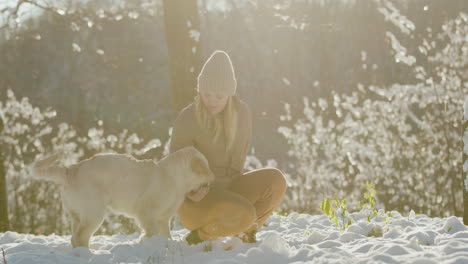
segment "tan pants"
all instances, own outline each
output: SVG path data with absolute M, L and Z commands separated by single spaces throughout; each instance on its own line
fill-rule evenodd
M 200 202 L 194 202 L 187 198 L 178 211 L 179 217 L 183 226 L 190 230 L 198 229 L 200 238 L 204 240 L 214 240 L 219 237 L 236 235 L 245 232 L 259 229 L 278 206 L 283 198 L 287 186 L 283 174 L 279 170 L 272 168 L 266 168 L 245 173 L 234 180 L 227 189 L 212 189 Z

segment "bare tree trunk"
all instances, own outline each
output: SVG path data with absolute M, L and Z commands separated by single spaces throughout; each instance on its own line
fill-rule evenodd
M 468 99 L 467 99 L 464 104 L 464 112 L 463 129 L 463 133 L 462 135 L 464 144 L 463 153 L 462 167 L 463 176 L 462 178 L 464 182 L 463 183 L 464 188 L 463 189 L 463 198 L 464 208 L 463 221 L 465 225 L 468 225 L 468 193 L 467 189 L 468 185 L 468 169 L 465 169 L 465 166 L 468 166 L 468 154 L 466 150 L 468 147 Z
M 165 30 L 166 40 L 169 58 L 171 82 L 171 86 L 173 98 L 173 109 L 177 113 L 192 101 L 196 93 L 197 76 L 202 65 L 202 54 L 200 38 L 200 19 L 197 5 L 197 1 L 189 0 L 164 0 L 164 10 Z
M 6 181 L 6 173 L 3 162 L 4 162 L 4 158 L 3 160 L 1 145 L 0 146 L 0 232 L 4 232 L 9 230 L 8 208 L 7 192 Z M 1 119 L 0 120 L 0 133 L 3 129 L 3 123 Z

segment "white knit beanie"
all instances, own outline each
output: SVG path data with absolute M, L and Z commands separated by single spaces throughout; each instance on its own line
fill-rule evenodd
M 233 66 L 231 60 L 229 56 L 226 52 L 220 50 L 216 50 L 207 60 L 203 66 L 199 75 L 198 76 L 198 92 L 209 92 L 216 93 L 224 95 L 231 96 L 235 95 L 237 83 L 236 80 Z

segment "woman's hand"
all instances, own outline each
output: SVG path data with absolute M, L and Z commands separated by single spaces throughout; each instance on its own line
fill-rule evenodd
M 203 199 L 209 191 L 210 188 L 205 186 L 203 186 L 193 191 L 189 192 L 186 196 L 191 200 L 195 202 L 197 202 Z

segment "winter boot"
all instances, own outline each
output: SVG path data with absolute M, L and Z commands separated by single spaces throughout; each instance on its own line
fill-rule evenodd
M 239 234 L 238 237 L 245 243 L 256 243 L 257 241 L 256 236 L 257 230 L 253 230 L 251 231 Z
M 190 245 L 195 245 L 204 241 L 199 237 L 198 230 L 197 228 L 196 230 L 189 231 L 191 232 L 185 237 L 186 242 Z

